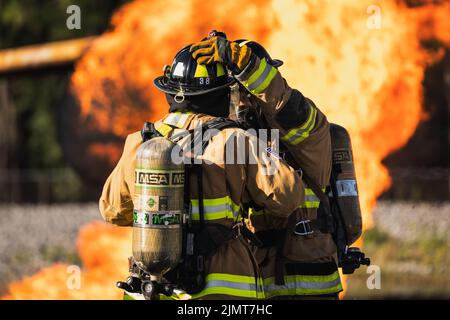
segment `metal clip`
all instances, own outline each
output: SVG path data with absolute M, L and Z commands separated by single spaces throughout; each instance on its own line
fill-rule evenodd
M 235 239 L 239 237 L 240 235 L 241 237 L 241 228 L 243 225 L 242 221 L 237 223 L 231 228 L 233 229 L 237 228 L 238 232 L 237 230 L 237 235 L 234 237 Z
M 306 236 L 314 233 L 314 232 L 311 227 L 310 222 L 312 221 L 308 220 L 304 220 L 300 221 L 295 225 L 294 234 L 302 236 Z
M 174 97 L 175 102 L 180 103 L 182 103 L 185 99 L 184 91 L 182 90 L 180 90 Z

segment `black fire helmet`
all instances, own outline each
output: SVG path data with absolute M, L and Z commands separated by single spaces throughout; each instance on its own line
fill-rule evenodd
M 155 86 L 160 90 L 168 94 L 175 95 L 175 99 L 183 100 L 184 97 L 201 95 L 216 91 L 232 85 L 235 81 L 233 77 L 229 76 L 227 69 L 222 63 L 215 63 L 208 65 L 199 65 L 189 52 L 190 44 L 179 51 L 176 55 L 171 66 L 164 66 L 164 75 L 154 79 Z

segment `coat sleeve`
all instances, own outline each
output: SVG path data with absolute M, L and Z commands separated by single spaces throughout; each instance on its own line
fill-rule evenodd
M 331 140 L 329 130 L 329 124 L 325 116 L 310 99 L 306 97 L 299 91 L 290 87 L 277 69 L 267 63 L 265 59 L 261 60 L 253 54 L 250 62 L 244 70 L 236 77 L 240 82 L 256 99 L 270 128 L 279 130 L 280 139 L 288 149 L 301 168 L 322 187 L 328 184 L 331 171 Z
M 258 143 L 257 137 L 249 136 L 247 141 L 249 158 L 246 168 L 246 189 L 251 199 L 259 206 L 279 217 L 288 217 L 304 200 L 304 186 L 300 177 L 294 169 L 281 159 L 266 152 Z
M 133 208 L 134 186 L 134 172 L 136 152 L 141 142 L 140 133 L 138 132 L 128 136 L 125 142 L 124 150 L 120 159 L 116 166 L 106 181 L 104 185 L 101 197 L 99 201 L 99 206 L 100 212 L 105 221 L 120 226 L 132 226 L 133 220 Z

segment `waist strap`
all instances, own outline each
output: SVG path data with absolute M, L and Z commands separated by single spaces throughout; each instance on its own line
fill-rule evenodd
M 261 247 L 267 247 L 276 246 L 283 242 L 288 231 L 286 227 L 281 229 L 273 229 L 261 231 L 256 232 L 256 236 L 260 241 L 262 243 Z M 306 236 L 313 233 L 315 231 L 319 231 L 323 233 L 328 233 L 327 221 L 324 219 L 316 219 L 314 220 L 306 220 L 298 221 L 296 225 L 295 233 L 301 236 L 303 235 Z

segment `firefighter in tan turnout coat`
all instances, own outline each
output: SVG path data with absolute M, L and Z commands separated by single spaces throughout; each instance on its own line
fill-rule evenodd
M 205 226 L 222 225 L 235 234 L 232 238 L 220 244 L 216 250 L 206 257 L 204 266 L 205 284 L 201 291 L 191 295 L 190 298 L 209 299 L 265 299 L 264 286 L 257 262 L 247 239 L 242 236 L 242 219 L 244 204 L 251 202 L 282 219 L 286 219 L 298 207 L 305 202 L 305 189 L 300 176 L 282 160 L 260 152 L 257 137 L 239 128 L 230 127 L 222 130 L 209 139 L 209 143 L 202 154 L 197 157 L 204 160 L 201 165 L 202 171 L 204 220 Z M 166 68 L 164 76 L 155 79 L 155 85 L 165 93 L 169 107 L 169 113 L 154 124 L 155 130 L 164 137 L 173 137 L 183 130 L 196 128 L 215 119 L 228 116 L 230 99 L 230 86 L 235 80 L 228 76 L 224 62 L 209 62 L 207 66 L 197 63 L 187 46 L 177 54 L 170 69 Z M 133 200 L 135 193 L 134 173 L 136 152 L 142 141 L 141 132 L 135 132 L 127 137 L 122 155 L 117 165 L 105 183 L 99 204 L 101 213 L 106 221 L 121 226 L 133 226 Z M 194 224 L 199 223 L 199 189 L 196 183 L 196 174 L 192 172 L 190 186 L 191 218 Z M 233 56 L 227 63 L 249 75 L 247 66 L 252 57 L 250 48 L 242 47 L 238 55 Z M 230 164 L 227 159 L 243 156 L 245 161 L 240 163 L 236 160 Z M 315 120 L 317 124 L 326 120 L 318 116 Z M 252 64 L 258 69 L 259 62 Z M 230 141 L 234 148 L 229 149 Z M 316 135 L 314 129 L 310 135 Z
M 288 162 L 303 175 L 305 197 L 296 210 L 289 218 L 265 206 L 256 206 L 251 211 L 250 219 L 258 237 L 264 244 L 255 250 L 263 280 L 265 298 L 296 298 L 337 298 L 337 294 L 342 288 L 337 266 L 337 250 L 331 235 L 318 197 L 312 189 L 319 188 L 324 191 L 330 180 L 331 166 L 331 144 L 329 124 L 325 116 L 312 101 L 297 90 L 290 87 L 277 69 L 283 63 L 279 60 L 272 60 L 266 50 L 256 42 L 241 40 L 234 42 L 227 41 L 224 37 L 215 36 L 193 45 L 191 50 L 198 63 L 203 64 L 222 62 L 238 57 L 245 60 L 244 68 L 229 67 L 240 84 L 241 96 L 238 110 L 244 111 L 253 106 L 257 108 L 266 123 L 266 127 L 279 130 L 279 136 L 288 153 Z M 248 50 L 253 52 L 248 58 Z

